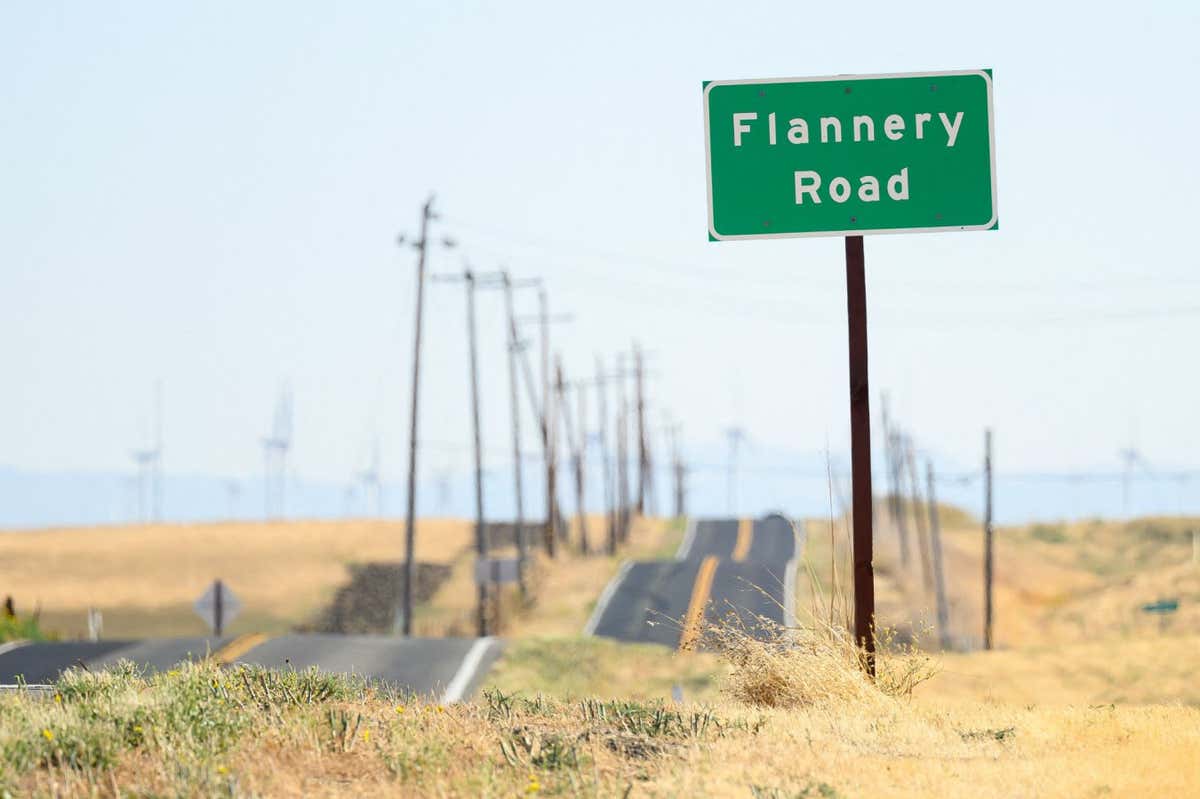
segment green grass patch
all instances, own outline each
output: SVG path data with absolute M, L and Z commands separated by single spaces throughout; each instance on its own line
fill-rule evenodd
M 16 640 L 46 640 L 48 636 L 43 632 L 37 618 L 14 616 L 0 615 L 0 643 Z

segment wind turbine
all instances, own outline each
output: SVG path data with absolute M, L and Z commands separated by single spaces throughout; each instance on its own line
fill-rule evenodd
M 228 504 L 228 519 L 233 521 L 237 516 L 237 511 L 241 490 L 239 482 L 235 479 L 226 480 L 226 489 Z
M 370 513 L 370 502 L 373 495 L 375 508 L 374 513 L 375 517 L 381 517 L 383 512 L 382 503 L 382 493 L 379 438 L 376 433 L 372 443 L 371 456 L 367 469 L 360 473 L 359 478 L 363 485 L 364 507 L 365 512 Z
M 1132 445 L 1119 451 L 1118 456 L 1124 464 L 1122 479 L 1122 515 L 1128 517 L 1131 499 L 1131 482 L 1135 468 L 1139 466 L 1145 471 L 1149 471 L 1149 465 L 1138 450 Z
M 285 384 L 275 408 L 271 434 L 261 440 L 264 451 L 264 498 L 266 519 L 285 516 L 286 461 L 292 434 L 292 395 L 289 387 Z M 273 511 L 273 495 L 277 496 L 279 506 Z
M 729 451 L 727 467 L 727 499 L 730 516 L 736 515 L 738 502 L 737 489 L 737 483 L 740 447 L 748 440 L 745 429 L 741 427 L 733 427 L 726 429 L 725 434 L 729 442 Z
M 451 505 L 452 497 L 451 480 L 453 472 L 448 464 L 438 471 L 436 479 L 437 483 L 438 505 L 439 512 L 443 514 L 447 514 Z
M 155 387 L 155 416 L 153 434 L 146 436 L 150 439 L 144 447 L 132 451 L 131 455 L 137 468 L 136 484 L 137 504 L 137 521 L 144 522 L 151 520 L 161 521 L 163 508 L 162 469 L 163 434 L 162 386 L 159 380 Z

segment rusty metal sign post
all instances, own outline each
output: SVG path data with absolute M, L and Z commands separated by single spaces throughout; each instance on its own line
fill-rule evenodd
M 873 540 L 873 505 L 871 475 L 870 420 L 864 242 L 862 236 L 847 236 L 845 240 L 849 359 L 849 385 L 851 436 L 854 587 L 855 603 L 854 636 L 861 653 L 864 668 L 873 678 L 875 671 Z
M 715 241 L 816 236 L 844 236 L 847 295 L 852 476 L 853 484 L 854 635 L 865 671 L 875 675 L 872 493 L 864 234 L 994 230 L 997 226 L 992 75 L 990 69 L 949 72 L 807 78 L 708 81 L 703 84 L 709 239 Z

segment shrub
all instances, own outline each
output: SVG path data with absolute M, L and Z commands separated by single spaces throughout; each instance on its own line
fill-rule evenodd
M 885 632 L 877 635 L 876 680 L 870 680 L 862 667 L 861 655 L 847 632 L 814 619 L 810 625 L 790 628 L 761 617 L 751 627 L 732 615 L 705 630 L 705 645 L 719 652 L 732 668 L 722 688 L 725 694 L 738 701 L 758 707 L 818 706 L 848 702 L 874 702 L 882 699 L 909 696 L 917 685 L 933 677 L 937 670 L 932 658 L 910 642 L 898 647 L 890 645 L 894 638 Z

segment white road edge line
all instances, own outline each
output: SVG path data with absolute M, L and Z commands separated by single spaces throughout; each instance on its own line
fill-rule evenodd
M 633 561 L 627 560 L 622 563 L 618 572 L 605 588 L 600 596 L 593 613 L 586 624 L 583 632 L 584 636 L 594 636 L 596 628 L 611 599 L 633 565 Z
M 695 517 L 689 517 L 684 538 L 676 555 L 676 560 L 685 560 L 689 554 L 694 544 L 697 523 Z
M 464 694 L 475 676 L 484 655 L 489 647 L 497 640 L 492 635 L 475 640 L 445 691 L 442 700 L 443 704 L 450 704 L 462 701 Z
M 798 627 L 798 619 L 796 613 L 796 571 L 801 555 L 801 551 L 807 540 L 807 531 L 803 519 L 795 524 L 798 534 L 796 543 L 797 549 L 787 563 L 784 584 L 784 626 L 790 628 Z
M 31 641 L 26 639 L 21 639 L 2 644 L 0 644 L 0 655 L 3 655 L 16 649 L 24 647 L 31 643 Z

